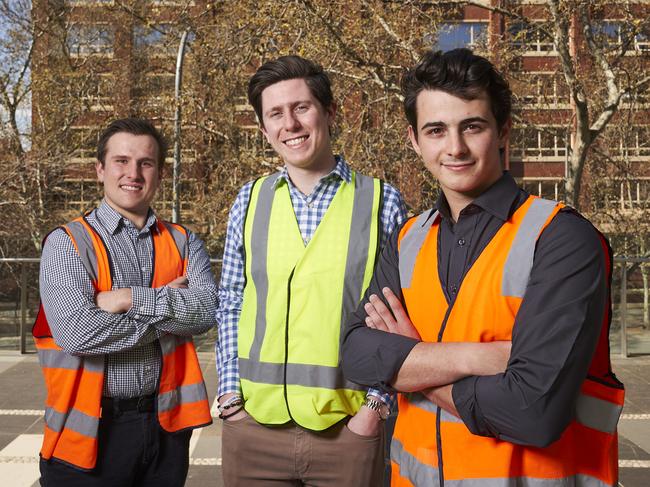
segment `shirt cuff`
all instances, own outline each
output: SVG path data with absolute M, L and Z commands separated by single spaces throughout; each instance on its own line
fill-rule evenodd
M 134 286 L 131 287 L 132 297 L 132 307 L 128 310 L 127 314 L 129 317 L 139 321 L 156 316 L 156 289 Z
M 396 373 L 399 371 L 410 352 L 420 341 L 407 337 L 393 334 L 389 343 L 382 344 L 378 347 L 374 357 L 375 365 L 380 386 L 382 390 L 388 393 L 393 393 L 397 391 L 389 384 L 394 378 Z
M 471 376 L 462 379 L 456 382 L 452 386 L 452 396 L 453 402 L 461 418 L 466 426 L 473 434 L 483 436 L 495 436 L 489 432 L 485 426 L 485 422 L 476 399 L 476 387 L 479 376 Z

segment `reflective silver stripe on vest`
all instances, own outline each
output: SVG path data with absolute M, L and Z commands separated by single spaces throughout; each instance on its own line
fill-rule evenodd
M 374 179 L 355 172 L 355 190 L 346 265 L 343 286 L 341 318 L 341 340 L 344 335 L 343 331 L 349 314 L 355 310 L 361 298 L 365 271 L 368 257 L 371 228 L 373 223 L 372 216 L 373 211 Z
M 73 370 L 77 370 L 82 367 L 86 370 L 93 372 L 104 372 L 104 356 L 80 358 L 69 354 L 62 350 L 50 349 L 38 349 L 39 362 L 43 368 L 57 368 Z
M 557 205 L 556 201 L 535 198 L 530 206 L 518 230 L 511 247 L 503 270 L 502 287 L 502 295 L 507 296 L 523 298 L 525 293 L 533 264 L 536 241 L 545 223 Z
M 268 294 L 268 276 L 266 271 L 267 263 L 268 237 L 271 213 L 276 183 L 281 173 L 277 173 L 266 178 L 262 183 L 259 193 L 254 216 L 251 239 L 251 272 L 256 291 L 257 304 L 256 309 L 255 332 L 249 355 L 252 360 L 259 360 L 262 345 L 266 330 L 266 301 Z
M 423 395 L 420 393 L 416 392 L 406 394 L 405 396 L 409 403 L 419 408 L 434 414 L 437 414 L 438 408 L 435 404 L 430 401 Z M 463 423 L 461 419 L 441 408 L 440 418 L 442 422 Z
M 174 352 L 177 347 L 184 344 L 188 342 L 192 342 L 192 337 L 185 337 L 174 335 L 169 334 L 161 336 L 159 340 L 163 356 Z
M 502 478 L 471 479 L 453 480 L 445 479 L 444 483 L 445 487 L 613 487 L 613 486 L 593 477 L 581 474 L 573 476 L 558 478 L 542 478 L 524 477 Z
M 449 479 L 444 480 L 444 487 L 614 487 L 594 477 L 582 474 L 559 478 L 539 478 L 527 477 L 468 479 L 453 480 Z M 393 438 L 391 445 L 391 460 L 399 465 L 399 476 L 408 479 L 415 487 L 439 487 L 439 473 L 436 467 L 424 464 L 404 449 L 399 440 Z
M 404 289 L 410 288 L 416 260 L 420 250 L 433 223 L 438 215 L 437 211 L 428 210 L 418 216 L 416 220 L 409 229 L 400 242 L 399 259 L 399 271 L 401 286 Z
M 333 390 L 337 389 L 366 390 L 367 388 L 346 380 L 343 375 L 340 368 L 306 364 L 287 363 L 286 368 L 286 385 L 297 385 L 309 387 L 319 387 Z M 240 377 L 257 383 L 284 385 L 285 364 L 255 361 L 239 357 L 239 364 Z
M 208 399 L 207 398 L 207 393 L 204 382 L 200 382 L 194 384 L 184 385 L 178 388 L 159 395 L 158 398 L 158 408 L 159 412 L 169 411 L 182 404 L 192 403 Z
M 164 226 L 165 226 L 172 236 L 180 255 L 181 259 L 185 260 L 188 256 L 188 237 L 181 231 L 169 223 L 163 221 Z
M 96 282 L 98 279 L 97 262 L 97 258 L 91 237 L 83 224 L 78 221 L 74 221 L 64 225 L 64 226 L 75 241 L 79 256 L 85 269 L 88 273 L 92 281 Z
M 591 396 L 584 394 L 580 394 L 577 400 L 576 407 L 576 421 L 590 428 L 606 433 L 612 434 L 616 431 L 619 418 L 623 408 L 619 405 Z
M 48 427 L 56 432 L 61 432 L 64 427 L 71 430 L 88 437 L 96 438 L 100 419 L 91 417 L 86 414 L 75 409 L 71 409 L 68 414 L 59 412 L 48 406 L 45 411 L 45 421 Z
M 438 467 L 422 464 L 412 455 L 404 449 L 400 441 L 394 438 L 392 438 L 390 453 L 391 460 L 399 465 L 399 475 L 409 480 L 415 487 L 440 487 Z

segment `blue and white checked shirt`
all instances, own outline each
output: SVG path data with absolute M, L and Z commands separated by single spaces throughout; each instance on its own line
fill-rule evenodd
M 245 283 L 243 227 L 253 182 L 249 182 L 242 187 L 234 203 L 229 215 L 219 290 L 219 304 L 216 315 L 218 326 L 218 340 L 216 346 L 216 358 L 219 383 L 217 397 L 230 393 L 241 393 L 240 384 L 237 343 L 238 323 L 241 310 Z M 342 157 L 337 155 L 335 168 L 318 182 L 311 194 L 306 196 L 299 191 L 291 181 L 285 167 L 282 171 L 278 184 L 288 184 L 293 207 L 304 242 L 308 243 L 314 234 L 318 225 L 324 216 L 342 180 L 351 182 L 351 170 Z M 406 209 L 399 191 L 387 184 L 383 184 L 383 204 L 381 211 L 380 243 L 382 247 L 393 230 L 406 220 Z M 373 390 L 368 392 L 382 397 L 389 404 L 388 396 Z
M 99 207 L 88 214 L 86 219 L 99 234 L 106 245 L 111 258 L 113 274 L 113 289 L 130 287 L 132 291 L 132 308 L 125 313 L 109 313 L 96 306 L 93 284 L 68 234 L 59 228 L 48 236 L 43 247 L 40 270 L 40 293 L 46 316 L 56 343 L 69 354 L 83 356 L 106 354 L 106 372 L 103 394 L 112 397 L 127 398 L 149 394 L 155 392 L 161 366 L 161 353 L 157 339 L 165 333 L 187 336 L 203 333 L 213 326 L 217 295 L 216 284 L 204 244 L 190 231 L 188 235 L 188 289 L 149 288 L 153 270 L 153 250 L 151 232 L 155 231 L 156 216 L 150 211 L 145 226 L 139 230 L 104 201 Z

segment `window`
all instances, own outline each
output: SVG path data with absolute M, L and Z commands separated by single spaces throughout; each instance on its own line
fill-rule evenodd
M 175 74 L 163 72 L 159 73 L 150 73 L 142 73 L 137 83 L 134 87 L 133 96 L 137 98 L 168 97 L 174 98 L 175 92 Z
M 512 85 L 513 91 L 517 98 L 517 105 L 523 109 L 530 108 L 538 109 L 541 108 L 561 108 L 562 105 L 568 106 L 570 102 L 569 91 L 564 80 L 558 75 L 554 73 L 542 73 L 531 73 L 522 79 L 513 81 Z
M 540 178 L 532 179 L 524 178 L 522 182 L 522 187 L 531 194 L 541 197 L 554 200 L 562 200 L 564 197 L 564 180 L 560 178 Z
M 610 149 L 614 155 L 626 158 L 650 157 L 650 126 L 637 126 L 635 127 L 631 127 L 629 130 L 619 141 L 618 147 L 613 147 Z
M 522 50 L 526 53 L 531 54 L 554 53 L 555 49 L 552 39 L 547 36 L 541 29 L 541 23 L 535 26 L 535 23 L 515 22 L 508 27 L 508 31 L 515 48 Z
M 153 54 L 175 54 L 177 47 L 177 42 L 174 42 L 175 37 L 171 36 L 172 28 L 172 24 L 161 23 L 149 26 L 137 25 L 134 28 L 134 48 L 138 51 L 148 50 Z
M 596 39 L 601 41 L 606 47 L 613 48 L 623 47 L 627 50 L 634 50 L 642 52 L 650 52 L 650 36 L 644 32 L 634 32 L 633 28 L 629 23 L 622 21 L 603 21 L 594 25 L 594 32 Z
M 484 22 L 460 22 L 458 23 L 442 23 L 439 28 L 437 34 L 437 41 L 435 44 L 435 48 L 442 51 L 447 51 L 458 48 L 465 47 L 475 48 L 486 43 L 487 39 L 487 30 L 488 24 Z
M 114 37 L 113 29 L 109 25 L 95 24 L 91 25 L 85 24 L 77 24 L 71 26 L 67 34 L 67 45 L 69 52 L 72 56 L 83 56 L 95 54 L 104 55 L 112 55 L 113 51 Z
M 511 154 L 512 158 L 531 159 L 560 160 L 564 161 L 568 154 L 568 150 L 567 135 L 564 127 L 544 126 L 518 128 L 513 130 Z

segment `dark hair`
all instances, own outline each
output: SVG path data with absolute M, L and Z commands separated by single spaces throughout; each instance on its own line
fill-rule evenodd
M 112 136 L 118 133 L 128 133 L 134 135 L 147 135 L 151 136 L 156 140 L 158 148 L 158 169 L 162 171 L 168 147 L 168 145 L 163 135 L 147 120 L 136 118 L 126 118 L 113 121 L 108 126 L 101 134 L 98 141 L 97 150 L 97 158 L 104 167 L 107 148 L 107 143 Z
M 476 55 L 469 49 L 461 48 L 445 52 L 437 51 L 430 51 L 425 54 L 418 64 L 407 72 L 404 76 L 401 84 L 404 110 L 409 123 L 417 135 L 417 115 L 416 102 L 418 94 L 423 90 L 439 90 L 466 100 L 472 100 L 480 97 L 484 91 L 488 96 L 493 114 L 500 130 L 509 119 L 512 107 L 511 92 L 508 83 L 489 60 L 483 57 Z
M 326 109 L 333 104 L 333 97 L 330 80 L 327 74 L 320 65 L 299 56 L 293 55 L 289 56 L 283 56 L 262 65 L 251 78 L 248 85 L 248 100 L 253 107 L 260 123 L 263 127 L 262 108 L 262 93 L 264 89 L 278 82 L 293 79 L 304 79 L 311 93 L 321 104 Z

